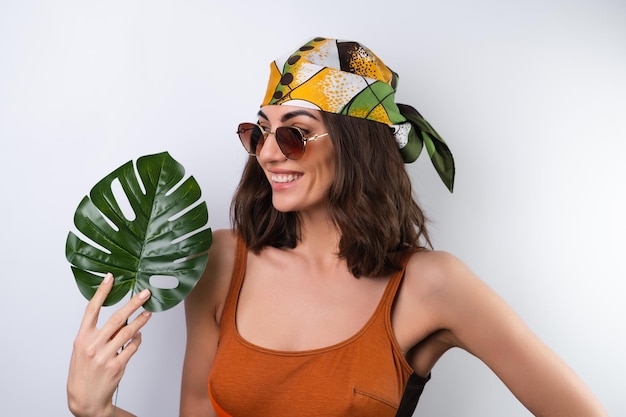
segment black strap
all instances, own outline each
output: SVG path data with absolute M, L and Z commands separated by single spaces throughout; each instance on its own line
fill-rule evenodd
M 396 414 L 396 417 L 411 417 L 415 410 L 419 399 L 423 391 L 425 385 L 430 378 L 430 373 L 426 378 L 421 377 L 414 373 L 412 373 L 409 377 L 402 399 Z

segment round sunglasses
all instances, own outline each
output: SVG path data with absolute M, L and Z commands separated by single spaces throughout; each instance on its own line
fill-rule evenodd
M 270 134 L 274 134 L 278 145 L 283 155 L 288 159 L 295 160 L 299 159 L 305 154 L 306 143 L 328 135 L 328 133 L 319 134 L 306 138 L 303 132 L 300 128 L 293 126 L 281 126 L 276 128 L 275 132 L 271 132 L 258 124 L 245 122 L 238 125 L 237 133 L 243 146 L 250 155 L 258 155 L 263 147 L 265 141 Z

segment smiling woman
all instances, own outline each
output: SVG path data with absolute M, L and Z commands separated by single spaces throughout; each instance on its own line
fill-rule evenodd
M 454 255 L 432 249 L 424 213 L 415 200 L 405 164 L 416 160 L 424 147 L 444 185 L 452 192 L 455 172 L 453 156 L 443 139 L 413 107 L 395 102 L 398 76 L 368 48 L 358 42 L 317 37 L 272 63 L 268 88 L 256 123 L 241 123 L 236 131 L 249 156 L 231 206 L 232 230 L 216 231 L 204 274 L 185 302 L 187 335 L 180 404 L 180 416 L 339 416 L 406 417 L 411 415 L 438 359 L 455 346 L 481 359 L 531 412 L 537 415 L 607 416 L 602 406 L 576 374 L 535 336 L 511 308 Z M 144 292 L 117 311 L 99 332 L 95 327 L 100 306 L 112 286 L 110 278 L 101 285 L 91 302 L 75 343 L 68 384 L 69 405 L 75 416 L 131 415 L 111 405 L 111 394 L 141 340 L 137 333 L 150 317 L 142 315 L 125 326 L 124 321 L 146 301 Z

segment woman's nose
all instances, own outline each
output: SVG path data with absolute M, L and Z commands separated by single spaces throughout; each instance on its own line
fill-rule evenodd
M 260 150 L 257 157 L 265 162 L 276 161 L 281 161 L 286 159 L 277 143 L 275 133 L 269 133 L 265 139 L 263 145 Z

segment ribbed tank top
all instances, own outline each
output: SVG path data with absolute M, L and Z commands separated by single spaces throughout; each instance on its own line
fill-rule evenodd
M 278 351 L 257 346 L 246 341 L 238 332 L 236 325 L 236 312 L 239 295 L 245 275 L 247 256 L 247 249 L 242 240 L 238 239 L 233 274 L 223 313 L 219 338 L 219 345 L 209 374 L 208 385 L 209 394 L 218 417 L 292 417 L 296 416 L 335 417 L 348 416 L 371 417 L 394 417 L 400 408 L 407 408 L 407 395 L 403 398 L 408 381 L 412 391 L 409 408 L 413 409 L 428 378 L 421 378 L 415 375 L 403 355 L 394 335 L 391 324 L 391 310 L 409 255 L 402 258 L 402 270 L 393 274 L 374 313 L 366 323 L 356 334 L 344 341 L 327 347 L 303 351 Z

